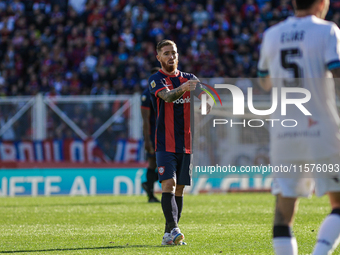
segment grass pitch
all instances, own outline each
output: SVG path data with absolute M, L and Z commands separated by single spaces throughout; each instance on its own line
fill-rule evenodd
M 29 254 L 273 254 L 271 242 L 271 236 L 274 202 L 274 198 L 271 194 L 255 193 L 199 195 L 198 196 L 186 195 L 184 201 L 184 207 L 180 223 L 180 227 L 185 236 L 188 246 L 160 246 L 164 228 L 164 220 L 160 204 L 148 204 L 145 196 L 108 196 L 86 197 L 30 197 L 0 198 L 0 253 Z M 295 220 L 294 232 L 299 246 L 299 254 L 308 254 L 312 252 L 315 242 L 318 228 L 323 218 L 331 211 L 326 197 L 313 199 L 301 199 L 298 213 Z M 339 248 L 333 254 L 340 254 Z

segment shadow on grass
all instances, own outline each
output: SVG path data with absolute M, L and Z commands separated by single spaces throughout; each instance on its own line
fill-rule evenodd
M 15 253 L 23 253 L 40 252 L 44 252 L 63 251 L 68 251 L 87 250 L 91 250 L 110 249 L 114 249 L 133 248 L 162 248 L 171 247 L 173 246 L 155 245 L 121 245 L 119 246 L 112 246 L 98 247 L 78 248 L 72 248 L 56 249 L 52 249 L 32 250 L 26 250 L 6 251 L 0 251 L 0 254 Z

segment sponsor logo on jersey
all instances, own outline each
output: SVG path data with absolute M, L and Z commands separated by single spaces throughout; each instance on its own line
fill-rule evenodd
M 190 96 L 186 97 L 185 99 L 181 98 L 177 99 L 178 100 L 173 101 L 173 103 L 178 104 L 190 103 Z

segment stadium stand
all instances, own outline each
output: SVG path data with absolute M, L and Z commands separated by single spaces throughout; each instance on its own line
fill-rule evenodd
M 30 1 L 9 0 L 0 2 L 0 92 L 0 96 L 33 95 L 39 92 L 49 95 L 81 95 L 130 94 L 141 91 L 146 86 L 150 68 L 158 64 L 154 52 L 156 42 L 166 37 L 177 42 L 181 59 L 179 69 L 188 72 L 193 72 L 199 77 L 256 77 L 256 64 L 258 60 L 258 51 L 262 36 L 265 29 L 292 14 L 291 1 L 283 0 L 245 0 L 205 0 L 196 1 L 184 0 L 179 1 L 169 0 L 146 0 L 142 1 L 130 0 L 98 0 L 71 0 L 67 1 L 39 0 Z M 339 24 L 340 18 L 340 2 L 332 0 L 328 18 Z

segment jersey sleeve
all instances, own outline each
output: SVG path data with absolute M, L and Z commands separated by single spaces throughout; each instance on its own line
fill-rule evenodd
M 160 92 L 162 90 L 167 88 L 165 82 L 161 79 L 154 76 L 151 76 L 149 79 L 149 89 L 150 93 L 157 97 L 158 92 Z
M 266 33 L 264 33 L 262 42 L 260 50 L 260 58 L 258 64 L 258 76 L 261 77 L 265 77 L 270 74 L 269 73 L 268 58 L 266 50 L 267 50 L 266 45 L 266 37 L 267 39 Z
M 333 24 L 328 37 L 326 40 L 325 53 L 325 63 L 327 66 L 328 70 L 332 70 L 338 68 L 340 68 L 340 31 L 338 27 L 334 24 Z
M 148 90 L 149 89 L 145 90 L 144 91 L 141 96 L 141 108 L 145 109 L 149 109 L 151 108 L 151 104 L 150 93 Z

